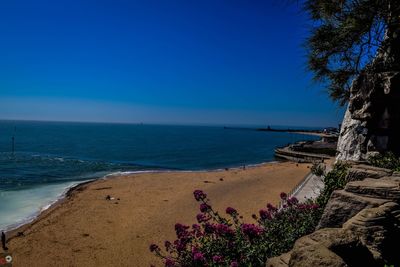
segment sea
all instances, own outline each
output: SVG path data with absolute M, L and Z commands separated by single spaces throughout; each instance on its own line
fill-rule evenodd
M 222 126 L 198 126 L 131 124 L 19 121 L 0 121 L 0 230 L 9 230 L 32 220 L 42 211 L 46 209 L 64 195 L 68 189 L 82 182 L 117 175 L 123 175 L 137 172 L 188 171 L 214 170 L 275 161 L 274 149 L 301 140 L 317 140 L 319 137 L 283 132 L 263 132 L 254 130 L 258 126 L 229 128 Z M 296 128 L 294 127 L 280 126 L 275 128 Z

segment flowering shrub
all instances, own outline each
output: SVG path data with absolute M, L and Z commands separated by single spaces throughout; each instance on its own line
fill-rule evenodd
M 333 191 L 343 189 L 347 183 L 348 181 L 347 180 L 348 170 L 350 166 L 349 164 L 341 162 L 336 162 L 338 163 L 335 163 L 332 170 L 324 175 L 323 177 L 324 181 L 324 187 L 319 196 L 317 197 L 316 202 L 320 207 L 324 208 L 326 205 Z
M 265 208 L 259 211 L 259 216 L 253 215 L 254 223 L 244 223 L 237 210 L 231 207 L 226 208 L 224 217 L 212 208 L 206 194 L 200 190 L 196 190 L 193 195 L 200 204 L 200 212 L 196 217 L 199 224 L 194 224 L 190 227 L 179 223 L 174 226 L 177 238 L 174 242 L 166 241 L 163 250 L 153 243 L 150 247 L 150 251 L 164 260 L 165 266 L 169 267 L 198 266 L 264 266 L 267 258 L 289 251 L 292 247 L 296 239 L 313 231 L 320 217 L 321 209 L 315 204 L 311 203 L 301 204 L 294 198 L 288 197 L 285 193 L 281 193 L 281 198 L 284 206 L 280 209 L 268 203 Z

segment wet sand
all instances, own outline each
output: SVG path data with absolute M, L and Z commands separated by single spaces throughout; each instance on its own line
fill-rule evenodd
M 231 169 L 227 171 L 143 173 L 103 179 L 81 185 L 69 192 L 67 197 L 40 215 L 35 221 L 16 230 L 10 236 L 15 235 L 7 243 L 14 260 L 13 266 L 146 266 L 153 264 L 160 267 L 160 262 L 148 250 L 150 243 L 163 244 L 164 240 L 174 240 L 174 224 L 178 222 L 188 224 L 195 223 L 195 216 L 198 212 L 198 205 L 192 195 L 193 190 L 202 189 L 207 193 L 213 206 L 223 212 L 228 205 L 235 208 L 250 222 L 252 215 L 269 202 L 277 204 L 279 200 L 279 193 L 283 191 L 288 192 L 309 173 L 310 164 L 298 164 L 290 162 L 272 163 L 244 169 Z M 114 200 L 105 200 L 109 194 Z

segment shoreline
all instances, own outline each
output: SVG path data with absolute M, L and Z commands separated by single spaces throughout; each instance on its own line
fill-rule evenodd
M 275 163 L 263 163 L 253 167 L 246 166 L 246 170 L 238 168 L 191 172 L 181 171 L 106 176 L 95 180 L 84 182 L 72 187 L 66 192 L 65 197 L 59 200 L 29 223 L 7 232 L 8 245 L 17 263 L 32 261 L 35 255 L 50 250 L 51 258 L 46 266 L 54 265 L 53 256 L 57 259 L 59 253 L 67 253 L 68 257 L 72 257 L 74 247 L 82 245 L 82 235 L 88 234 L 94 240 L 86 246 L 101 247 L 104 242 L 123 250 L 120 239 L 131 236 L 127 242 L 128 246 L 141 253 L 129 257 L 139 266 L 146 265 L 156 259 L 148 251 L 148 243 L 153 241 L 162 242 L 173 237 L 173 224 L 180 220 L 193 223 L 197 208 L 192 196 L 193 189 L 201 188 L 210 193 L 211 200 L 221 212 L 232 202 L 248 221 L 251 216 L 251 212 L 255 213 L 268 202 L 278 204 L 280 191 L 289 191 L 302 179 L 309 173 L 309 164 L 299 164 L 284 161 Z M 60 247 L 59 240 L 66 240 L 67 247 L 60 248 L 63 252 L 54 249 L 55 241 Z M 110 195 L 121 200 L 105 201 L 105 195 Z M 79 250 L 92 254 L 93 250 L 86 247 Z M 147 228 L 150 222 L 154 223 L 155 230 Z M 90 264 L 76 264 L 80 266 L 93 266 L 93 258 Z M 93 230 L 98 224 L 102 225 L 97 231 Z M 103 239 L 111 233 L 112 239 Z M 83 233 L 77 235 L 72 233 L 79 231 Z M 53 235 L 58 236 L 53 240 Z M 49 257 L 46 253 L 43 257 Z
M 1 231 L 5 232 L 7 234 L 27 224 L 29 224 L 35 221 L 40 215 L 48 210 L 58 203 L 60 201 L 68 197 L 68 194 L 76 188 L 84 184 L 96 181 L 96 180 L 104 178 L 105 177 L 98 177 L 100 178 L 91 179 L 86 181 L 78 182 L 71 182 L 71 185 L 67 186 L 63 189 L 62 193 L 58 194 L 54 199 L 43 205 L 39 207 L 39 209 L 33 212 L 21 220 L 21 222 L 16 222 L 12 224 L 5 226 L 5 228 L 0 230 Z
M 7 242 L 11 240 L 20 234 L 17 233 L 25 231 L 28 228 L 47 216 L 50 213 L 54 210 L 60 205 L 66 201 L 70 198 L 77 192 L 84 190 L 84 186 L 85 186 L 100 179 L 102 179 L 105 177 L 94 179 L 87 181 L 80 182 L 76 184 L 66 188 L 61 195 L 49 204 L 48 203 L 45 207 L 41 207 L 40 210 L 36 212 L 29 217 L 26 222 L 19 224 L 18 226 L 12 227 L 12 225 L 8 226 L 11 229 L 5 229 L 4 232 L 7 237 Z
M 263 165 L 268 164 L 278 164 L 286 161 L 284 160 L 273 160 L 275 161 L 270 161 L 240 166 L 221 168 L 212 169 L 194 170 L 174 170 L 170 169 L 160 170 L 150 170 L 128 171 L 119 171 L 110 173 L 103 176 L 85 181 L 79 182 L 72 182 L 71 181 L 72 185 L 65 187 L 62 193 L 49 203 L 42 206 L 36 211 L 29 215 L 25 218 L 19 223 L 17 222 L 13 224 L 6 226 L 2 231 L 7 235 L 7 239 L 11 239 L 17 235 L 20 230 L 20 229 L 24 229 L 31 224 L 34 224 L 36 220 L 40 220 L 41 216 L 49 211 L 49 212 L 65 201 L 72 197 L 75 191 L 80 191 L 84 190 L 84 186 L 97 181 L 100 180 L 112 179 L 118 177 L 141 174 L 147 174 L 158 173 L 162 174 L 175 173 L 197 173 L 220 172 L 228 170 L 239 170 L 243 169 L 243 166 L 246 166 L 246 168 L 256 168 Z

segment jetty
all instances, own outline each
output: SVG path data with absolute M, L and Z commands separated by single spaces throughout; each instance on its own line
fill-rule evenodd
M 322 154 L 320 154 L 302 152 L 295 151 L 291 149 L 290 150 L 290 146 L 282 148 L 276 148 L 275 151 L 275 155 L 276 157 L 285 159 L 296 162 L 306 163 L 321 162 L 325 162 L 323 161 L 331 158 L 331 156 Z

